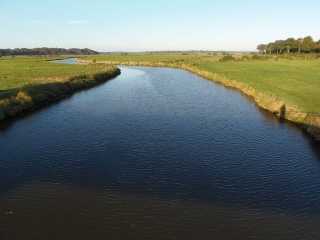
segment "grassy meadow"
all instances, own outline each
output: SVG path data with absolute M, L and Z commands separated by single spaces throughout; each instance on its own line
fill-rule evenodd
M 308 55 L 273 55 L 265 56 L 246 54 L 234 54 L 232 61 L 224 62 L 218 61 L 225 55 L 191 54 L 134 54 L 122 55 L 119 54 L 115 55 L 107 55 L 91 56 L 87 59 L 96 62 L 127 65 L 150 66 L 170 67 L 186 69 L 199 75 L 215 81 L 220 82 L 227 86 L 234 87 L 248 95 L 253 96 L 258 105 L 273 112 L 278 115 L 299 124 L 319 140 L 320 140 L 320 59 L 318 55 L 313 55 L 312 58 Z M 314 60 L 304 60 L 310 58 Z
M 16 114 L 29 109 L 69 94 L 77 90 L 90 87 L 113 77 L 120 73 L 119 69 L 113 66 L 107 66 L 103 64 L 96 64 L 80 65 L 46 62 L 51 58 L 47 57 L 36 57 L 21 56 L 17 57 L 0 57 L 0 120 L 6 117 L 16 115 Z

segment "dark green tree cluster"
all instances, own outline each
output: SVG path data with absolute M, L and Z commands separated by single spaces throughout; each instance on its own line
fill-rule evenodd
M 277 40 L 268 44 L 259 44 L 257 47 L 260 53 L 276 54 L 291 53 L 320 53 L 320 40 L 316 42 L 316 41 L 313 40 L 311 36 L 307 36 L 307 37 L 295 39 L 293 38 L 289 38 L 285 40 Z
M 99 52 L 94 51 L 87 48 L 82 49 L 76 48 L 65 49 L 63 48 L 48 48 L 44 47 L 42 48 L 35 48 L 31 49 L 25 48 L 5 49 L 0 49 L 0 56 L 17 55 L 64 55 L 68 54 L 77 55 L 86 55 L 99 54 Z

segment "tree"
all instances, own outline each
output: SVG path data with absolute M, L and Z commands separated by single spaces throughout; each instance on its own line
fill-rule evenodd
M 311 51 L 311 46 L 313 42 L 313 40 L 311 36 L 308 36 L 304 38 L 302 44 L 302 48 L 303 52 L 308 53 L 312 52 Z
M 287 49 L 287 53 L 289 53 L 291 48 L 295 41 L 295 39 L 293 38 L 289 38 L 287 39 L 283 42 L 283 46 Z
M 257 50 L 259 50 L 259 53 L 265 53 L 267 49 L 267 45 L 263 44 L 259 44 L 257 47 Z
M 297 38 L 299 39 L 295 40 L 294 44 L 293 42 L 293 46 L 296 50 L 297 48 L 298 53 L 300 54 L 302 46 L 303 40 L 302 38 Z
M 276 54 L 281 54 L 283 50 L 284 48 L 285 50 L 284 41 L 282 40 L 276 40 L 273 45 L 274 46 L 274 50 Z
M 257 47 L 260 53 L 280 54 L 293 52 L 314 53 L 312 52 L 320 53 L 320 40 L 317 41 L 319 42 L 313 41 L 312 36 L 308 36 L 304 38 L 299 38 L 295 40 L 294 38 L 289 38 L 285 40 L 276 40 L 275 42 L 271 42 L 268 44 L 259 44 Z
M 274 49 L 274 44 L 275 43 L 271 42 L 267 45 L 267 50 L 269 54 L 272 54 L 272 52 Z
M 316 50 L 317 53 L 320 53 L 320 40 L 318 40 Z

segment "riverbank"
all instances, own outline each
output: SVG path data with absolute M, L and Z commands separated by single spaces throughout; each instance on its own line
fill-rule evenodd
M 210 80 L 224 84 L 225 86 L 235 88 L 247 95 L 252 97 L 258 106 L 270 111 L 279 117 L 279 119 L 285 119 L 295 123 L 308 132 L 311 136 L 320 142 L 320 114 L 317 108 L 317 96 L 319 84 L 312 82 L 309 84 L 306 79 L 288 79 L 294 83 L 287 84 L 284 79 L 292 77 L 287 74 L 290 70 L 284 71 L 283 67 L 295 69 L 298 68 L 294 65 L 280 65 L 273 69 L 264 62 L 257 67 L 257 63 L 250 64 L 245 62 L 225 63 L 219 63 L 207 61 L 201 61 L 200 56 L 195 56 L 192 61 L 181 59 L 170 61 L 133 61 L 135 57 L 131 57 L 130 61 L 108 61 L 108 56 L 104 56 L 106 60 L 95 60 L 96 63 L 115 64 L 131 66 L 145 66 L 164 67 L 179 68 L 184 69 Z M 311 63 L 316 65 L 312 68 L 316 68 L 319 61 L 306 61 L 308 62 L 299 61 L 299 65 L 304 64 L 307 66 Z M 226 77 L 228 70 L 235 72 L 235 76 Z M 317 79 L 316 71 L 313 69 L 309 71 L 314 74 L 312 79 Z M 234 71 L 241 63 L 242 70 Z M 89 59 L 83 60 L 78 59 L 79 62 L 93 61 Z M 305 91 L 305 95 L 297 96 L 299 92 Z M 237 76 L 241 72 L 241 80 L 237 80 Z M 136 58 L 141 60 L 141 55 Z M 274 62 L 270 64 L 278 64 L 279 63 Z M 304 89 L 304 85 L 309 88 Z M 256 69 L 260 70 L 257 74 Z M 269 88 L 266 88 L 267 84 Z
M 77 75 L 75 74 L 70 76 L 71 71 L 68 71 L 68 76 L 46 76 L 45 78 L 35 81 L 31 81 L 27 84 L 21 87 L 10 88 L 0 91 L 0 120 L 9 117 L 14 116 L 23 112 L 29 111 L 42 105 L 62 98 L 82 89 L 87 89 L 109 80 L 120 74 L 120 69 L 114 66 L 104 67 L 96 68 L 96 67 L 84 69 Z M 73 66 L 69 70 L 71 69 L 74 74 L 78 68 Z M 58 69 L 62 71 L 68 69 L 64 66 Z M 14 66 L 11 70 L 15 70 L 19 72 Z M 42 72 L 47 69 L 40 68 Z M 1 78 L 8 79 L 5 75 Z M 57 75 L 61 74 L 61 72 L 56 72 Z M 37 77 L 41 78 L 41 74 Z

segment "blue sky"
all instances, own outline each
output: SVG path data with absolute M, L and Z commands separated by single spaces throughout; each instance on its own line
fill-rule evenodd
M 30 48 L 37 47 L 88 48 L 99 51 L 138 51 L 173 50 L 215 50 L 238 51 L 254 51 L 258 44 L 272 42 L 279 39 L 296 38 L 310 36 L 317 42 L 320 38 L 320 13 L 320 0 L 226 0 L 220 1 L 210 0 L 111 0 L 0 0 L 0 48 Z

